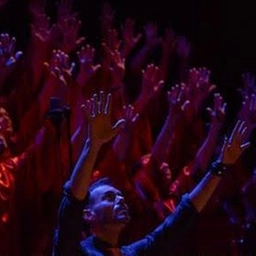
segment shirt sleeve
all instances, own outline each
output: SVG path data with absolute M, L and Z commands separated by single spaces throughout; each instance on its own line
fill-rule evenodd
M 198 214 L 195 208 L 190 201 L 187 194 L 183 196 L 181 203 L 177 207 L 174 213 L 170 215 L 165 219 L 163 223 L 158 226 L 155 230 L 144 238 L 128 246 L 131 250 L 135 252 L 136 255 L 169 255 L 172 249 L 179 239 L 182 238 L 189 229 L 189 228 L 194 221 Z
M 83 211 L 85 203 L 85 200 L 80 201 L 73 197 L 70 190 L 69 182 L 67 182 L 64 187 L 63 196 L 60 205 L 58 215 L 58 225 L 54 235 L 53 248 L 53 256 L 83 255 L 80 245 L 81 237 L 83 222 Z

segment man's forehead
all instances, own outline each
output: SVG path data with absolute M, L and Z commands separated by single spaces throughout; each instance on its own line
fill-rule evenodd
M 122 193 L 119 190 L 114 187 L 110 185 L 101 185 L 97 187 L 91 191 L 91 197 L 94 198 L 106 193 L 110 191 L 116 193 Z

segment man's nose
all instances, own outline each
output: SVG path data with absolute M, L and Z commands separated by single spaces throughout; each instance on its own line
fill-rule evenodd
M 116 201 L 117 203 L 122 202 L 124 202 L 124 196 L 118 195 L 116 197 Z

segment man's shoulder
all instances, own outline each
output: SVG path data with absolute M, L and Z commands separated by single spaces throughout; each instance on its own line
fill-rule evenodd
M 94 256 L 98 255 L 98 254 L 97 250 L 98 251 L 95 247 L 93 242 L 93 238 L 94 237 L 90 236 L 89 237 L 81 241 L 80 244 L 82 250 L 85 256 L 86 255 Z

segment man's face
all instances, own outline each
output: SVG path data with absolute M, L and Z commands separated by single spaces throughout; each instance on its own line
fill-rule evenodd
M 89 205 L 91 211 L 94 213 L 95 217 L 94 225 L 97 224 L 103 225 L 108 224 L 119 224 L 123 225 L 129 222 L 130 218 L 129 211 L 128 207 L 125 202 L 122 193 L 114 187 L 107 185 L 103 185 L 96 188 L 91 192 Z

